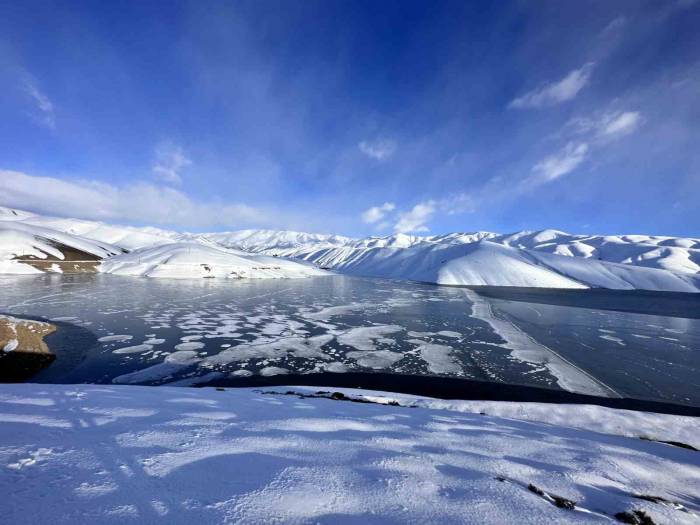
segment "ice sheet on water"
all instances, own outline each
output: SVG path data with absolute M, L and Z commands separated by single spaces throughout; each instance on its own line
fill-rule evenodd
M 357 349 L 363 351 L 370 351 L 376 349 L 376 342 L 390 343 L 394 341 L 385 337 L 388 335 L 403 331 L 404 327 L 397 325 L 376 325 L 378 326 L 360 327 L 351 328 L 338 336 L 338 341 L 343 344 Z
M 315 312 L 307 312 L 303 314 L 305 318 L 321 321 L 327 321 L 336 316 L 345 315 L 353 312 L 360 311 L 370 308 L 374 305 L 360 302 L 345 305 L 327 306 Z
M 371 350 L 369 351 L 352 351 L 347 353 L 348 357 L 355 360 L 359 366 L 368 368 L 379 369 L 388 369 L 395 363 L 403 358 L 403 354 L 387 350 Z
M 193 350 L 197 350 L 205 347 L 204 343 L 196 341 L 190 342 L 185 342 L 177 344 L 174 348 L 181 351 Z
M 609 397 L 618 397 L 617 393 L 612 389 L 561 357 L 551 349 L 538 343 L 513 324 L 496 316 L 488 300 L 483 298 L 476 293 L 468 289 L 464 289 L 465 294 L 472 304 L 472 311 L 471 316 L 485 322 L 504 340 L 503 347 L 509 349 L 513 357 L 525 362 L 544 365 L 557 379 L 558 384 L 567 391 Z
M 113 350 L 113 354 L 127 354 L 142 353 L 153 349 L 153 346 L 149 344 L 139 344 L 141 345 L 136 345 L 124 347 Z
M 131 340 L 133 337 L 132 335 L 122 334 L 116 334 L 114 335 L 109 335 L 98 338 L 98 342 L 123 342 Z
M 161 380 L 201 361 L 196 352 L 187 350 L 183 350 L 168 355 L 163 362 L 131 373 L 121 375 L 113 379 L 113 383 L 120 384 L 138 384 Z
M 289 374 L 290 370 L 286 368 L 272 366 L 268 366 L 261 369 L 259 373 L 263 376 L 269 376 Z
M 429 372 L 436 374 L 440 374 L 463 375 L 462 367 L 454 356 L 452 348 L 448 346 L 434 343 L 426 343 L 420 340 L 408 340 L 410 342 L 418 345 L 417 350 L 421 358 L 427 363 Z

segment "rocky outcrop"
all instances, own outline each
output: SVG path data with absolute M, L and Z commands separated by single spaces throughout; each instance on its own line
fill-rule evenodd
M 56 330 L 56 326 L 50 323 L 13 317 L 0 314 L 0 382 L 10 382 L 26 380 L 40 370 L 48 366 L 55 360 L 55 356 L 48 347 L 43 338 Z

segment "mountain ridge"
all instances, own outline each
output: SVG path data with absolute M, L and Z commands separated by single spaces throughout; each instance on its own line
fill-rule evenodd
M 105 270 L 117 268 L 129 274 L 158 276 L 165 272 L 152 268 L 144 273 L 137 272 L 141 260 L 152 260 L 164 264 L 163 253 L 169 252 L 190 265 L 198 262 L 191 256 L 192 246 L 202 246 L 195 250 L 202 258 L 220 262 L 220 253 L 250 257 L 255 255 L 285 258 L 353 275 L 424 281 L 438 284 L 578 288 L 644 289 L 689 292 L 700 292 L 700 239 L 644 235 L 590 235 L 572 234 L 555 229 L 527 230 L 504 234 L 492 232 L 457 232 L 427 236 L 398 234 L 360 238 L 286 230 L 252 229 L 213 233 L 184 233 L 148 227 L 117 226 L 95 221 L 49 217 L 10 208 L 0 208 L 0 272 L 19 273 L 15 259 L 20 255 L 9 250 L 10 240 L 20 230 L 36 233 L 34 241 L 25 240 L 22 250 L 36 257 L 36 239 L 68 239 L 67 245 L 79 248 L 80 242 L 87 242 L 91 253 L 110 262 L 100 266 Z M 116 256 L 129 261 L 130 271 L 112 262 Z M 138 261 L 125 255 L 118 255 L 119 251 L 140 253 Z M 182 243 L 189 245 L 187 258 L 183 254 Z M 167 249 L 156 249 L 168 245 Z

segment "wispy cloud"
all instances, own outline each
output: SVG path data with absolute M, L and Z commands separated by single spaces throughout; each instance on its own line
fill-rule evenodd
M 532 170 L 535 175 L 529 179 L 529 183 L 538 184 L 552 181 L 561 177 L 571 172 L 579 166 L 584 160 L 589 150 L 589 145 L 584 142 L 579 143 L 569 142 L 562 150 L 555 154 L 547 157 L 535 165 Z
M 592 74 L 594 66 L 593 61 L 585 64 L 580 68 L 572 71 L 563 78 L 555 82 L 543 86 L 514 99 L 509 103 L 509 107 L 519 109 L 538 108 L 555 105 L 569 100 L 574 98 L 588 83 Z
M 643 120 L 639 112 L 627 112 L 619 112 L 608 116 L 600 130 L 600 135 L 606 137 L 618 137 L 629 134 L 636 130 Z
M 555 150 L 534 164 L 527 176 L 507 183 L 500 177 L 494 177 L 483 184 L 474 186 L 468 191 L 458 192 L 443 198 L 435 198 L 421 202 L 408 211 L 400 213 L 393 229 L 397 232 L 424 232 L 429 230 L 428 224 L 430 220 L 442 215 L 452 215 L 476 212 L 482 203 L 510 202 L 532 192 L 534 189 L 561 179 L 577 170 L 591 157 L 602 154 L 614 141 L 635 131 L 644 123 L 645 119 L 639 111 L 608 110 L 596 112 L 593 116 L 571 119 L 555 137 L 565 140 Z M 380 207 L 367 209 L 368 216 L 378 212 Z
M 371 207 L 363 212 L 361 215 L 363 221 L 368 224 L 372 224 L 376 223 L 384 218 L 387 214 L 395 209 L 395 204 L 390 202 L 386 202 L 380 206 Z
M 590 117 L 579 117 L 572 119 L 567 123 L 565 131 L 578 135 L 587 135 L 586 140 L 591 141 L 607 142 L 627 135 L 637 130 L 645 121 L 640 111 L 626 111 L 616 110 L 614 111 L 599 112 Z
M 526 186 L 537 185 L 555 180 L 573 171 L 580 166 L 591 152 L 598 151 L 611 142 L 635 131 L 643 123 L 643 117 L 639 111 L 609 111 L 593 117 L 572 119 L 565 127 L 569 129 L 568 133 L 576 136 L 576 140 L 571 140 L 559 151 L 543 159 L 532 168 L 533 175 L 525 180 Z
M 624 16 L 618 16 L 608 23 L 601 32 L 601 35 L 606 36 L 614 33 L 619 31 L 624 28 L 627 23 L 627 18 Z
M 167 226 L 204 227 L 223 226 L 235 228 L 245 225 L 263 225 L 277 222 L 274 214 L 244 204 L 196 201 L 181 191 L 165 186 L 141 182 L 135 182 L 121 187 L 92 180 L 68 180 L 51 177 L 34 176 L 14 171 L 0 170 L 0 204 L 61 216 L 70 216 L 88 219 Z
M 159 179 L 167 183 L 171 183 L 178 184 L 182 182 L 181 171 L 193 162 L 188 158 L 180 147 L 168 142 L 160 144 L 156 149 L 155 154 L 155 160 L 152 169 Z
M 361 141 L 358 145 L 359 150 L 368 157 L 381 161 L 387 159 L 393 155 L 397 148 L 397 144 L 395 141 L 387 139 L 379 139 L 372 141 Z
M 30 76 L 25 76 L 23 83 L 24 91 L 28 97 L 32 100 L 34 107 L 34 111 L 33 115 L 40 124 L 51 129 L 55 129 L 56 125 L 54 106 L 48 96 L 41 91 L 35 81 Z
M 424 232 L 429 230 L 426 223 L 436 211 L 436 202 L 431 200 L 416 204 L 409 212 L 400 213 L 398 220 L 393 229 L 398 233 L 419 232 Z

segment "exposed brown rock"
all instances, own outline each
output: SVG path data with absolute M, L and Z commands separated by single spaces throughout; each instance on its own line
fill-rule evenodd
M 56 357 L 49 349 L 43 338 L 56 330 L 56 326 L 49 323 L 23 319 L 7 316 L 0 316 L 0 381 L 21 381 L 30 377 L 53 362 Z

